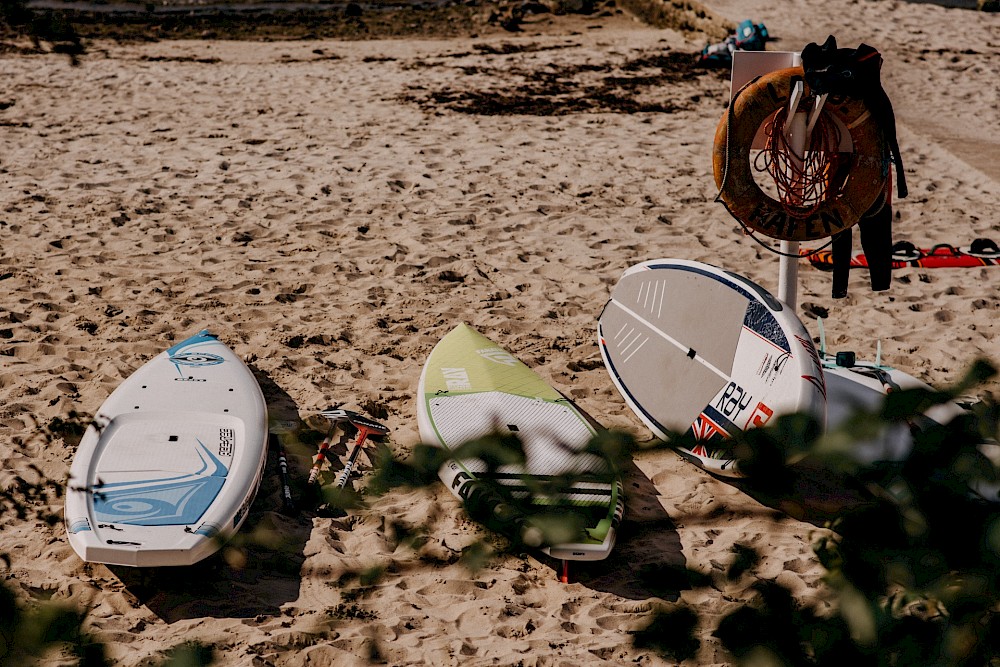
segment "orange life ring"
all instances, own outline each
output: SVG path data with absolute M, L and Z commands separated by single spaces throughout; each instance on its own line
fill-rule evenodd
M 781 203 L 768 195 L 754 181 L 750 156 L 751 145 L 758 130 L 765 121 L 780 108 L 787 105 L 790 93 L 796 81 L 803 81 L 805 95 L 810 94 L 800 66 L 771 72 L 748 83 L 735 96 L 716 129 L 713 154 L 713 168 L 720 199 L 735 218 L 747 227 L 769 237 L 790 241 L 811 241 L 831 236 L 856 224 L 886 190 L 890 161 L 884 134 L 863 102 L 859 99 L 829 96 L 823 108 L 848 128 L 854 146 L 846 182 L 809 213 L 801 216 L 790 214 Z

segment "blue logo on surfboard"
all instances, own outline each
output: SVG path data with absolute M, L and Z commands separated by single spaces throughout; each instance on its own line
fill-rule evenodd
M 196 351 L 191 348 L 201 345 L 219 345 L 217 338 L 205 329 L 198 334 L 187 339 L 167 350 L 168 360 L 177 366 L 196 367 L 204 367 L 218 365 L 224 363 L 224 358 L 219 355 L 202 351 Z
M 213 354 L 201 352 L 184 353 L 176 354 L 169 357 L 170 361 L 176 365 L 185 366 L 200 367 L 217 365 L 223 363 L 224 359 L 220 356 Z

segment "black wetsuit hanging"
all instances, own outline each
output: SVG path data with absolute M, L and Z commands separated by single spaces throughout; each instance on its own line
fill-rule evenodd
M 810 42 L 801 52 L 804 77 L 812 94 L 834 94 L 861 99 L 883 132 L 895 168 L 897 196 L 903 199 L 907 194 L 904 171 L 897 140 L 894 114 L 891 103 L 880 82 L 881 56 L 877 49 L 862 43 L 857 49 L 837 48 L 836 40 L 831 34 L 822 46 Z M 862 247 L 868 260 L 872 290 L 879 291 L 887 289 L 891 282 L 892 213 L 891 196 L 891 183 L 887 183 L 885 196 L 878 199 L 858 222 Z M 846 297 L 850 261 L 853 243 L 853 233 L 849 228 L 832 237 L 832 250 L 834 269 L 832 294 L 834 298 Z

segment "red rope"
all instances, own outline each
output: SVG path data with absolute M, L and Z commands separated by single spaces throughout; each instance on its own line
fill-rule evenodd
M 838 188 L 833 187 L 839 161 L 840 130 L 831 116 L 822 110 L 810 137 L 803 156 L 796 155 L 789 143 L 784 131 L 787 117 L 787 108 L 780 108 L 765 125 L 766 142 L 765 147 L 754 160 L 754 168 L 760 172 L 768 172 L 774 180 L 783 208 L 791 217 L 802 219 L 811 216 L 823 202 L 836 195 Z

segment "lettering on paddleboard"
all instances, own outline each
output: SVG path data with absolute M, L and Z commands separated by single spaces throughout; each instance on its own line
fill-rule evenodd
M 204 378 L 197 378 L 189 376 L 190 377 L 183 377 L 174 378 L 173 377 L 174 381 L 190 382 L 204 382 L 208 381 Z
M 247 513 L 257 493 L 262 478 L 263 468 L 257 472 L 258 473 L 254 483 L 253 489 L 236 514 L 233 521 L 234 529 L 240 526 L 241 521 Z
M 716 403 L 715 408 L 735 423 L 734 417 L 739 414 L 748 407 L 752 400 L 752 396 L 745 390 L 736 383 L 731 381 Z
M 462 500 L 466 500 L 472 491 L 474 485 L 466 483 L 473 481 L 473 477 L 467 473 L 463 472 L 459 472 L 452 481 L 452 488 L 457 490 L 457 494 Z
M 198 353 L 191 352 L 177 354 L 170 356 L 170 361 L 177 365 L 192 366 L 196 367 L 216 365 L 224 363 L 224 359 L 220 356 L 209 353 Z
M 502 365 L 511 366 L 516 365 L 518 362 L 511 354 L 497 347 L 489 347 L 477 350 L 477 353 L 483 358 Z
M 235 444 L 235 431 L 231 428 L 220 428 L 219 447 L 218 452 L 220 456 L 232 456 Z
M 473 389 L 465 368 L 442 368 L 441 370 L 448 391 L 467 391 Z

